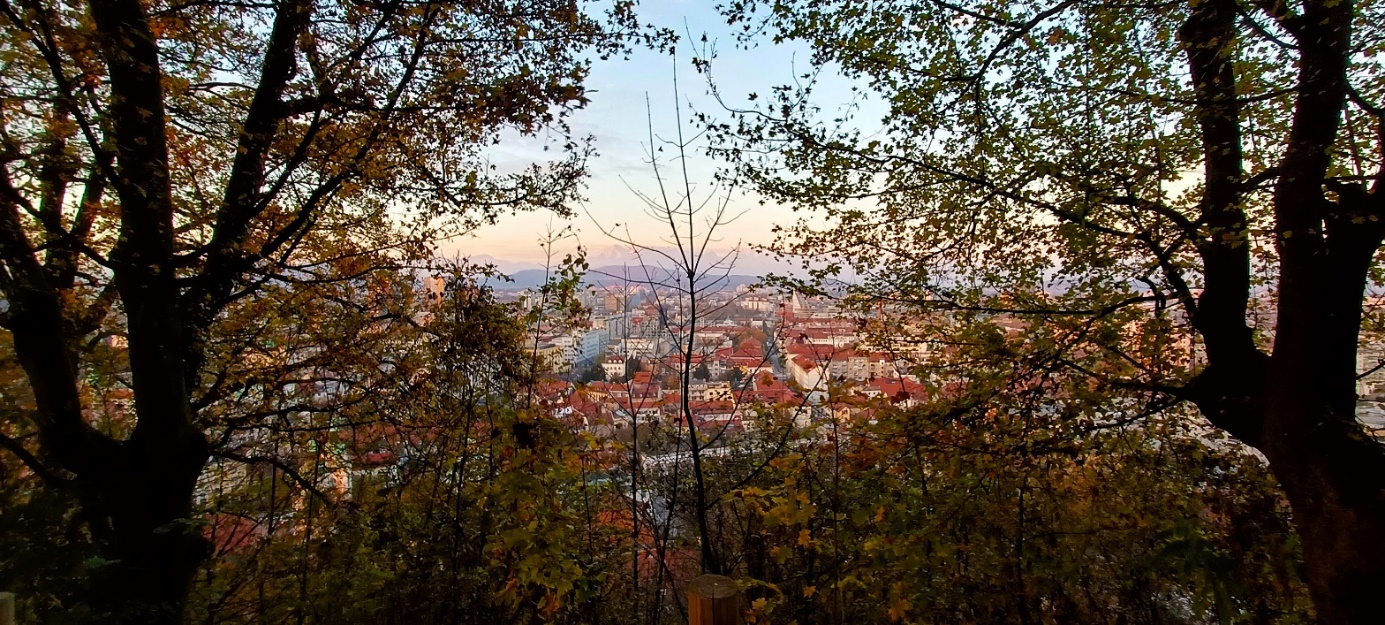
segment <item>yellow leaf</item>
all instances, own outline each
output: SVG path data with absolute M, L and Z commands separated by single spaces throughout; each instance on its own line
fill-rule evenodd
M 816 592 L 816 586 L 805 586 L 803 590 L 804 597 L 811 598 Z
M 798 539 L 798 545 L 805 547 L 809 547 L 811 544 L 811 535 L 808 529 L 802 529 L 799 534 Z
M 902 620 L 911 606 L 909 602 L 901 598 L 895 599 L 890 608 L 888 614 L 890 620 L 895 621 Z

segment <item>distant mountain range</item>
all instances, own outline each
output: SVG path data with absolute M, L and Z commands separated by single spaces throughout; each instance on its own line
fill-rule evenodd
M 654 283 L 671 286 L 677 282 L 672 273 L 658 267 L 645 268 L 640 266 L 620 265 L 608 265 L 589 268 L 584 280 L 586 284 L 600 288 L 627 285 L 636 286 Z M 507 274 L 514 281 L 510 283 L 492 283 L 496 288 L 505 289 L 536 288 L 543 284 L 547 272 L 543 269 L 524 269 Z M 699 281 L 699 286 L 719 285 L 723 288 L 733 289 L 739 286 L 753 284 L 761 280 L 759 276 L 739 274 L 722 275 L 718 273 Z

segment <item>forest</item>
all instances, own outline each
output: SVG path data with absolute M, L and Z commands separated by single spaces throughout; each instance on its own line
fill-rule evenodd
M 1378 0 L 720 0 L 714 15 L 734 35 L 720 41 L 650 19 L 655 0 L 0 0 L 0 624 L 682 624 L 697 616 L 688 586 L 702 575 L 725 576 L 737 591 L 733 622 L 761 624 L 1375 624 L 1384 619 L 1374 596 L 1385 584 L 1385 10 Z M 621 175 L 642 226 L 586 197 L 608 134 L 580 116 L 604 94 L 590 85 L 593 72 L 650 51 L 676 68 L 647 80 L 678 104 L 612 123 L 640 130 L 643 170 Z M 535 234 L 545 260 L 532 287 L 468 251 L 484 228 L 512 227 L 530 214 L 590 223 L 635 260 L 620 269 L 593 265 L 565 228 Z M 747 70 L 726 59 L 774 45 L 798 45 L 797 75 L 745 89 Z M 742 275 L 752 254 L 774 258 L 784 270 Z M 757 212 L 785 216 L 764 234 L 740 221 Z M 704 92 L 717 106 L 693 106 L 684 91 Z

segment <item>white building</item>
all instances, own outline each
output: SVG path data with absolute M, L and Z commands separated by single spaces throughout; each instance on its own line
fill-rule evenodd
M 612 380 L 623 377 L 626 370 L 626 360 L 623 356 L 617 355 L 613 355 L 607 357 L 602 363 L 602 367 L 607 379 Z
M 609 332 L 603 323 L 602 327 L 589 330 L 581 336 L 577 349 L 576 360 L 581 363 L 591 363 L 604 351 L 609 339 Z

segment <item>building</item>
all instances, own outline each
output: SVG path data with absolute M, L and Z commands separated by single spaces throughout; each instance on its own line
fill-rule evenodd
M 561 345 L 550 342 L 545 342 L 538 345 L 535 354 L 540 368 L 561 374 L 571 372 L 572 364 L 568 357 L 567 350 Z
M 607 379 L 612 380 L 624 377 L 626 370 L 626 358 L 619 355 L 611 355 L 604 359 L 601 365 Z
M 579 365 L 595 362 L 598 357 L 604 352 L 609 339 L 609 333 L 604 323 L 600 328 L 594 328 L 582 334 L 577 346 L 575 360 Z

